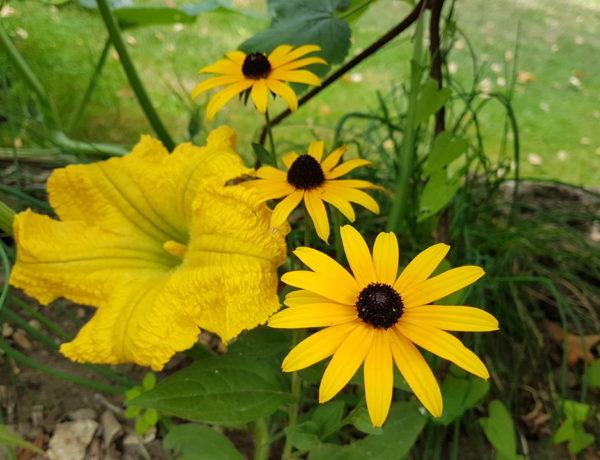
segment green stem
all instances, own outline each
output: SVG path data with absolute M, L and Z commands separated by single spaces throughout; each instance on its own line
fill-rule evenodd
M 415 34 L 415 40 L 411 62 L 411 71 L 409 100 L 404 137 L 398 160 L 398 174 L 399 176 L 393 200 L 388 221 L 387 230 L 394 232 L 399 230 L 400 223 L 405 219 L 406 207 L 408 199 L 410 179 L 413 172 L 413 166 L 415 154 L 415 140 L 417 128 L 415 119 L 422 71 L 421 64 L 422 56 L 423 34 L 423 15 L 422 12 L 417 22 Z
M 254 445 L 254 460 L 268 460 L 270 452 L 270 437 L 268 424 L 266 418 L 257 420 L 253 423 Z
M 105 64 L 111 44 L 110 38 L 106 40 L 106 41 L 99 59 L 94 69 L 94 72 L 90 80 L 83 97 L 79 105 L 78 109 L 68 123 L 67 132 L 71 132 L 75 127 L 77 123 L 81 120 L 83 113 L 89 102 L 99 77 Z
M 49 125 L 55 128 L 59 127 L 58 118 L 43 86 L 15 46 L 2 25 L 0 25 L 0 47 L 4 49 L 10 60 L 16 68 L 25 82 L 36 96 L 44 110 L 44 114 L 47 120 Z
M 336 256 L 336 260 L 341 263 L 344 256 L 343 244 L 342 243 L 340 231 L 341 225 L 341 213 L 337 209 L 331 208 L 332 221 L 334 230 L 333 229 L 334 237 L 334 244 Z
M 13 230 L 12 226 L 14 218 L 16 212 L 11 208 L 1 201 L 0 202 L 0 230 L 1 230 L 8 235 L 11 236 L 13 235 Z
M 125 390 L 125 388 L 100 383 L 72 375 L 41 364 L 27 357 L 10 346 L 0 337 L 0 349 L 2 350 L 10 357 L 24 365 L 26 365 L 43 372 L 73 383 L 88 387 L 99 391 L 117 394 L 122 394 Z
M 62 149 L 65 150 L 84 155 L 95 155 L 103 157 L 122 156 L 130 151 L 125 147 L 118 145 L 107 143 L 90 142 L 73 140 L 61 131 L 54 131 L 50 133 L 50 138 L 52 142 Z
M 98 7 L 113 45 L 119 55 L 121 64 L 124 70 L 141 107 L 155 132 L 168 150 L 172 151 L 175 145 L 154 108 L 134 66 L 121 35 L 119 27 L 111 11 L 107 0 L 97 0 Z
M 292 428 L 296 426 L 298 417 L 298 411 L 299 411 L 302 386 L 301 380 L 297 371 L 292 373 L 291 378 L 291 391 L 294 402 L 289 406 L 288 413 L 288 421 L 287 428 Z M 291 459 L 292 445 L 288 436 L 286 436 L 281 458 L 285 460 Z M 302 330 L 294 330 L 292 333 L 292 337 L 291 348 L 294 348 L 300 341 L 304 335 Z
M 33 307 L 28 304 L 20 299 L 16 297 L 11 295 L 9 299 L 11 304 L 15 305 L 45 326 L 46 328 L 57 336 L 62 340 L 71 340 L 72 338 L 69 334 L 45 316 L 36 311 Z
M 272 131 L 272 126 L 269 115 L 268 110 L 265 112 L 266 128 L 269 141 L 272 158 L 272 165 L 273 167 L 277 167 L 277 155 L 276 153 L 274 139 Z

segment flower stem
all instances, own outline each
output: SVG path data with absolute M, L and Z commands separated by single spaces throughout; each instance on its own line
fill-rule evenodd
M 296 426 L 300 404 L 302 385 L 302 383 L 297 370 L 291 374 L 291 391 L 294 402 L 289 406 L 288 413 L 288 421 L 287 428 L 292 428 Z M 281 458 L 285 460 L 291 459 L 292 446 L 288 435 L 286 437 Z M 295 329 L 292 333 L 292 339 L 291 348 L 293 348 L 300 342 L 303 337 L 303 330 Z
M 273 167 L 277 167 L 277 157 L 272 130 L 272 126 L 268 111 L 268 109 L 265 113 L 266 130 L 268 135 L 270 147 L 272 158 L 272 165 Z
M 11 236 L 13 235 L 13 230 L 12 226 L 15 214 L 16 214 L 14 210 L 1 201 L 0 202 L 0 230 L 1 230 L 8 235 Z
M 119 27 L 111 11 L 107 0 L 97 0 L 97 5 L 110 37 L 110 39 L 119 56 L 122 67 L 126 74 L 130 84 L 143 111 L 155 132 L 163 143 L 167 150 L 172 151 L 175 145 L 171 137 L 163 124 L 150 99 L 130 57 L 120 32 Z
M 268 418 L 264 418 L 258 420 L 254 422 L 252 427 L 254 436 L 254 460 L 268 460 L 270 452 L 270 440 L 269 427 L 267 422 Z

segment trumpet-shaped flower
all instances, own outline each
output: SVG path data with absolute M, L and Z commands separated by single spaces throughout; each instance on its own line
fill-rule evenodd
M 302 68 L 312 64 L 328 64 L 322 58 L 314 56 L 302 57 L 321 49 L 318 45 L 307 45 L 294 48 L 289 45 L 280 45 L 267 56 L 258 52 L 247 54 L 241 51 L 232 51 L 225 54 L 226 58 L 203 68 L 198 72 L 222 74 L 220 76 L 210 78 L 198 84 L 191 94 L 192 100 L 203 92 L 221 86 L 225 86 L 211 98 L 208 104 L 206 113 L 208 119 L 212 120 L 217 112 L 230 100 L 236 95 L 249 91 L 255 106 L 260 113 L 265 113 L 267 109 L 269 92 L 279 96 L 287 103 L 291 111 L 295 111 L 299 105 L 296 94 L 292 88 L 284 82 L 302 83 L 317 86 L 321 85 L 320 79 L 313 73 Z
M 349 381 L 363 363 L 366 400 L 373 426 L 382 426 L 387 416 L 392 398 L 394 363 L 419 400 L 434 417 L 442 414 L 442 398 L 438 384 L 431 370 L 415 344 L 445 359 L 482 378 L 488 379 L 489 374 L 484 363 L 455 337 L 445 331 L 490 331 L 498 329 L 498 322 L 492 315 L 480 309 L 464 306 L 433 305 L 432 303 L 474 282 L 485 274 L 481 267 L 469 266 L 454 268 L 436 276 L 429 278 L 450 249 L 446 244 L 436 244 L 417 255 L 397 277 L 399 254 L 397 239 L 393 233 L 380 233 L 375 242 L 372 255 L 361 235 L 349 225 L 341 228 L 342 241 L 352 274 L 327 255 L 307 247 L 299 248 L 293 253 L 312 270 L 287 272 L 281 281 L 300 289 L 287 295 L 284 303 L 289 307 L 270 318 L 269 326 L 279 328 L 325 328 L 302 341 L 284 359 L 282 366 L 285 372 L 300 370 L 333 355 L 323 376 L 319 391 L 319 400 L 322 404 L 335 396 Z
M 37 214 L 29 210 L 17 215 L 13 224 L 17 247 L 17 259 L 10 282 L 45 305 L 59 297 L 96 307 L 95 314 L 72 341 L 61 346 L 64 355 L 77 362 L 114 363 L 133 362 L 160 370 L 175 352 L 187 349 L 196 342 L 200 327 L 218 334 L 225 341 L 263 322 L 278 308 L 276 268 L 284 262 L 286 254 L 285 237 L 290 228 L 285 225 L 273 230 L 270 224 L 271 213 L 252 190 L 237 186 L 224 186 L 226 182 L 248 172 L 235 152 L 235 135 L 229 127 L 221 127 L 210 133 L 205 148 L 182 143 L 170 155 L 158 140 L 145 135 L 128 155 L 90 164 L 69 166 L 54 171 L 48 182 L 49 200 L 60 220 Z
M 383 189 L 365 180 L 340 180 L 339 178 L 359 167 L 373 164 L 366 159 L 354 159 L 338 164 L 348 146 L 343 146 L 335 149 L 323 160 L 324 146 L 323 141 L 315 141 L 310 144 L 307 154 L 299 155 L 293 152 L 282 158 L 288 172 L 269 166 L 263 166 L 254 173 L 258 180 L 245 182 L 244 185 L 256 189 L 264 201 L 286 197 L 275 206 L 271 224 L 276 227 L 282 224 L 293 210 L 303 201 L 320 238 L 327 242 L 330 232 L 329 223 L 324 201 L 335 207 L 352 223 L 355 219 L 355 214 L 351 203 L 357 203 L 378 215 L 380 207 L 372 197 L 360 189 Z

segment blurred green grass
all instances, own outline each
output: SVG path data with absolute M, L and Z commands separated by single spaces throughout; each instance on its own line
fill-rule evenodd
M 513 64 L 518 27 L 520 32 L 517 72 L 523 81 L 517 84 L 513 102 L 521 130 L 522 166 L 524 175 L 556 179 L 582 185 L 599 186 L 600 180 L 600 62 L 592 57 L 600 54 L 600 39 L 596 33 L 600 24 L 600 2 L 588 0 L 528 0 L 514 1 L 459 0 L 456 5 L 458 25 L 473 44 L 483 71 L 482 75 L 489 90 L 501 92 L 506 90 L 506 72 Z M 255 0 L 239 0 L 236 6 L 264 14 L 262 19 L 241 14 L 204 13 L 195 24 L 149 27 L 124 32 L 131 54 L 161 116 L 176 140 L 185 140 L 192 105 L 188 100 L 188 93 L 201 78 L 195 72 L 268 25 L 264 2 Z M 97 12 L 80 8 L 74 1 L 59 8 L 29 0 L 11 2 L 14 13 L 2 19 L 19 49 L 47 89 L 64 120 L 75 111 L 103 46 L 106 34 Z M 376 89 L 387 95 L 393 85 L 401 85 L 406 79 L 411 46 L 408 34 L 404 34 L 290 117 L 275 132 L 282 150 L 299 140 L 307 144 L 311 136 L 332 139 L 332 126 L 347 112 L 364 111 L 377 106 Z M 72 136 L 77 139 L 132 144 L 150 128 L 139 108 L 118 62 L 117 53 L 111 52 L 102 77 L 87 109 Z M 402 18 L 411 8 L 404 1 L 379 0 L 353 26 L 352 55 L 359 52 Z M 241 153 L 250 156 L 249 142 L 256 139 L 262 122 L 254 110 L 233 100 L 206 129 L 227 122 L 239 132 Z M 499 151 L 504 120 L 501 108 L 490 104 L 480 115 L 488 156 Z M 457 80 L 467 84 L 472 78 L 469 52 L 460 40 L 447 58 Z M 278 100 L 273 113 L 285 107 Z M 207 95 L 199 98 L 198 103 L 205 104 Z M 11 143 L 4 132 L 3 144 Z

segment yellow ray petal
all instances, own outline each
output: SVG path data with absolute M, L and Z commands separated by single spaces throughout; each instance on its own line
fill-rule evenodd
M 206 66 L 199 70 L 198 73 L 214 73 L 228 75 L 235 75 L 241 78 L 244 78 L 242 71 L 241 65 L 235 63 L 228 59 L 222 59 L 208 66 Z
M 291 87 L 286 84 L 274 79 L 268 78 L 270 79 L 265 80 L 269 90 L 283 98 L 287 104 L 291 111 L 297 110 L 298 102 L 296 94 Z
M 326 328 L 313 334 L 294 347 L 282 362 L 282 368 L 284 372 L 290 372 L 303 369 L 324 359 L 332 355 L 353 330 L 359 327 L 362 323 L 358 320 L 353 322 L 343 324 Z
M 293 307 L 306 304 L 317 303 L 329 302 L 329 299 L 318 295 L 306 290 L 300 289 L 289 292 L 286 296 L 283 303 L 289 307 Z
M 321 191 L 321 199 L 327 202 L 333 206 L 341 212 L 349 221 L 353 222 L 355 219 L 355 214 L 351 204 L 346 200 L 342 198 L 338 195 L 329 191 L 325 187 L 325 189 Z
M 277 68 L 270 73 L 269 78 L 290 82 L 307 84 L 315 86 L 320 86 L 321 82 L 319 78 L 313 73 L 309 71 L 305 70 L 301 70 L 279 71 Z
M 330 193 L 338 195 L 341 198 L 347 201 L 361 205 L 375 214 L 379 214 L 380 210 L 378 203 L 369 195 L 365 192 L 348 187 L 339 186 L 333 181 L 327 181 L 324 188 Z
M 308 247 L 299 247 L 293 252 L 307 267 L 323 276 L 333 278 L 339 283 L 343 284 L 346 288 L 355 292 L 357 297 L 359 293 L 359 289 L 354 277 L 335 260 L 322 252 Z
M 489 374 L 485 365 L 474 353 L 463 345 L 460 340 L 448 333 L 438 329 L 421 325 L 417 325 L 407 322 L 403 322 L 401 318 L 398 324 L 395 326 L 402 335 L 419 346 L 439 356 L 452 362 L 465 370 L 485 379 L 489 378 Z
M 230 84 L 240 80 L 239 76 L 222 76 L 210 78 L 198 84 L 192 92 L 191 94 L 191 98 L 194 99 L 203 92 L 216 87 Z
M 391 328 L 390 333 L 392 354 L 397 367 L 409 386 L 426 409 L 435 417 L 441 416 L 443 409 L 443 401 L 439 386 L 434 375 L 429 366 L 417 348 L 395 328 Z
M 360 167 L 373 164 L 372 162 L 364 159 L 354 159 L 345 162 L 336 167 L 325 175 L 327 179 L 334 179 L 340 177 L 357 168 Z
M 207 106 L 206 115 L 208 120 L 212 120 L 217 112 L 230 100 L 235 96 L 251 87 L 253 83 L 253 80 L 245 80 L 235 83 L 221 90 L 212 97 Z
M 377 281 L 377 279 L 370 252 L 366 243 L 360 233 L 350 225 L 344 225 L 340 230 L 342 240 L 345 252 L 351 269 L 357 281 L 359 289 L 362 289 L 369 284 Z
M 269 96 L 267 85 L 265 79 L 261 79 L 255 81 L 252 86 L 251 97 L 256 107 L 259 112 L 264 114 L 266 112 L 268 103 L 268 94 Z
M 486 311 L 476 308 L 464 306 L 428 305 L 404 309 L 402 320 L 414 324 L 423 324 L 432 327 L 448 331 L 469 331 L 478 332 L 498 330 L 499 326 L 496 318 Z
M 280 170 L 271 166 L 262 166 L 257 170 L 255 175 L 260 178 L 281 181 L 287 181 L 287 174 Z
M 324 403 L 332 398 L 345 386 L 360 367 L 370 349 L 375 333 L 374 329 L 362 323 L 351 332 L 350 332 L 335 352 L 323 375 L 319 389 L 319 402 Z
M 310 65 L 317 64 L 321 64 L 328 65 L 327 61 L 319 57 L 309 57 L 297 60 L 296 60 L 280 66 L 276 66 L 277 70 L 282 71 L 294 70 L 303 67 Z
M 296 190 L 281 201 L 277 204 L 273 211 L 271 220 L 271 224 L 273 227 L 277 227 L 283 224 L 286 220 L 290 214 L 298 205 L 302 200 L 304 193 L 302 190 Z
M 314 158 L 320 163 L 323 155 L 324 149 L 324 142 L 322 141 L 312 141 L 309 146 L 308 152 L 307 153 Z
M 225 55 L 232 61 L 241 68 L 247 55 L 243 52 L 238 50 L 234 50 L 234 51 L 227 52 Z
M 275 328 L 311 328 L 332 326 L 353 321 L 357 319 L 357 313 L 355 308 L 330 302 L 325 303 L 308 304 L 285 309 L 277 313 L 269 319 L 268 326 Z
M 347 188 L 362 189 L 366 189 L 385 190 L 384 188 L 373 184 L 371 182 L 362 180 L 344 179 L 341 180 L 338 179 L 327 182 L 336 186 Z
M 393 391 L 393 366 L 391 350 L 387 331 L 377 330 L 376 329 L 371 347 L 365 359 L 364 366 L 364 378 L 366 401 L 369 414 L 374 427 L 381 427 L 387 418 L 391 403 Z
M 323 202 L 315 190 L 307 190 L 304 195 L 304 201 L 308 212 L 314 225 L 317 234 L 323 241 L 327 242 L 330 232 L 330 228 L 326 209 Z
M 273 68 L 279 65 L 283 62 L 283 58 L 291 51 L 293 47 L 289 45 L 279 45 L 269 54 L 268 59 L 269 62 Z
M 345 152 L 347 151 L 348 147 L 345 145 L 333 150 L 326 158 L 325 158 L 321 164 L 321 166 L 327 178 L 327 173 L 336 166 Z
M 373 249 L 373 262 L 378 281 L 385 284 L 392 286 L 395 282 L 398 269 L 399 259 L 399 248 L 397 239 L 394 233 L 382 233 L 377 236 Z
M 293 49 L 291 47 L 284 50 L 281 50 L 279 55 L 275 56 L 275 61 L 271 61 L 272 67 L 278 67 L 288 63 L 301 57 L 312 52 L 319 51 L 321 50 L 321 47 L 314 45 L 306 45 Z M 274 50 L 270 57 L 270 59 L 275 52 Z
M 462 266 L 447 271 L 441 274 L 420 283 L 416 283 L 411 285 L 404 290 L 400 292 L 405 306 L 409 307 L 414 306 L 426 305 L 442 298 L 471 284 L 481 277 L 485 274 L 484 270 L 480 267 L 474 266 Z
M 281 281 L 291 286 L 301 288 L 322 296 L 330 300 L 347 305 L 354 305 L 357 299 L 357 294 L 355 290 L 349 288 L 344 285 L 336 285 L 335 279 L 330 277 L 326 277 L 310 271 L 299 270 L 285 273 L 281 278 Z
M 445 257 L 450 249 L 450 246 L 440 243 L 428 248 L 418 254 L 406 267 L 401 273 L 394 285 L 394 287 L 397 291 L 402 292 L 412 285 L 426 280 L 437 267 Z
M 261 198 L 260 199 L 262 202 L 283 197 L 295 192 L 295 188 L 288 183 L 283 181 L 256 180 L 244 182 L 241 185 L 245 187 L 253 188 Z
M 282 157 L 282 161 L 288 170 L 292 165 L 299 155 L 295 152 L 292 152 Z

